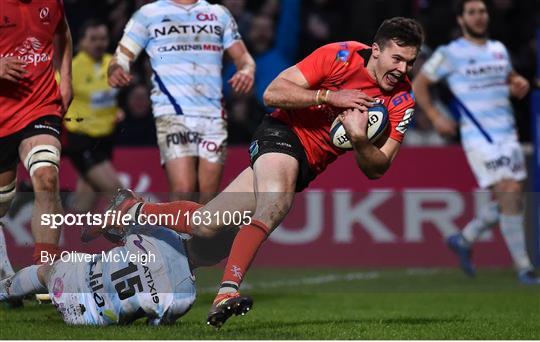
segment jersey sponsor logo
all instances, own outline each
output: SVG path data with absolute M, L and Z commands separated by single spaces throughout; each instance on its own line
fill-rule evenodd
M 205 13 L 198 13 L 196 17 L 197 20 L 202 21 L 216 21 L 218 20 L 217 15 L 216 15 L 212 13 L 209 14 Z
M 143 266 L 144 276 L 146 280 L 147 284 L 149 288 L 149 293 L 152 297 L 152 301 L 156 304 L 159 304 L 160 300 L 159 299 L 158 293 L 156 289 L 156 285 L 153 278 L 150 268 L 145 265 L 141 265 Z
M 32 64 L 36 66 L 41 63 L 49 62 L 50 58 L 48 54 L 41 51 L 43 47 L 42 43 L 38 39 L 34 37 L 27 37 L 22 44 L 15 48 L 15 53 L 0 54 L 0 58 L 5 57 L 16 57 L 21 60 L 28 64 Z
M 161 36 L 179 35 L 198 34 L 196 35 L 204 34 L 212 36 L 216 36 L 221 37 L 223 33 L 223 28 L 219 25 L 186 25 L 169 24 L 158 28 L 154 28 L 153 32 L 154 34 L 154 38 L 157 38 Z
M 510 168 L 512 172 L 516 172 L 521 171 L 524 167 L 522 163 L 521 164 L 519 160 L 512 160 L 510 157 L 506 156 L 502 156 L 498 158 L 493 160 L 486 161 L 484 164 L 487 170 L 491 171 L 495 171 L 501 168 L 505 168 L 508 167 Z
M 468 65 L 465 69 L 465 74 L 468 76 L 493 76 L 500 75 L 505 73 L 507 69 L 505 64 L 499 64 L 494 64 L 472 65 Z
M 406 92 L 402 92 L 404 93 L 399 94 L 392 99 L 392 104 L 395 106 L 397 106 L 410 100 L 411 98 L 410 94 Z
M 224 147 L 220 145 L 218 146 L 216 143 L 202 138 L 199 132 L 188 131 L 186 132 L 180 132 L 168 134 L 166 136 L 166 143 L 168 148 L 172 145 L 179 145 L 196 144 L 205 149 L 209 152 L 213 152 L 220 153 Z
M 88 276 L 89 282 L 89 286 L 92 292 L 92 297 L 98 309 L 103 307 L 105 304 L 105 298 L 98 293 L 97 291 L 103 288 L 103 282 L 102 273 L 94 273 L 94 269 L 99 261 L 95 260 L 90 263 Z M 104 316 L 102 312 L 100 312 L 100 316 Z
M 223 50 L 222 46 L 214 44 L 174 44 L 168 45 L 161 46 L 157 48 L 158 52 L 166 52 L 187 51 L 209 51 L 220 52 Z

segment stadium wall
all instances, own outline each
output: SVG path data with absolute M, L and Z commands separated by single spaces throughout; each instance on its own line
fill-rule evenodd
M 257 257 L 255 264 L 267 266 L 417 267 L 447 267 L 456 265 L 456 260 L 444 245 L 444 237 L 463 227 L 489 198 L 489 194 L 478 189 L 461 149 L 456 146 L 440 148 L 403 148 L 391 169 L 382 179 L 375 181 L 367 180 L 356 166 L 352 155 L 348 154 L 337 160 L 329 169 L 313 182 L 308 190 L 298 195 L 293 208 L 282 226 L 274 232 Z M 115 151 L 115 165 L 121 174 L 123 183 L 138 192 L 151 192 L 153 200 L 166 200 L 167 183 L 164 171 L 160 166 L 158 150 L 151 148 L 125 149 L 120 148 Z M 9 253 L 15 265 L 29 264 L 32 252 L 32 237 L 30 231 L 31 201 L 27 201 L 12 217 L 5 219 Z M 484 236 L 475 248 L 475 262 L 480 266 L 506 267 L 512 263 L 498 230 L 493 230 Z M 65 227 L 61 247 L 80 252 L 96 252 L 111 247 L 104 241 L 89 245 L 79 243 L 80 227 Z M 224 176 L 224 184 L 228 183 L 242 170 L 249 165 L 247 147 L 230 148 Z M 63 160 L 61 167 L 61 187 L 74 189 L 77 176 L 68 160 Z M 26 174 L 21 168 L 20 176 Z

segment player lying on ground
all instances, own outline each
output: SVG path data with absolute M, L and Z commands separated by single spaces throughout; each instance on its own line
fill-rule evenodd
M 155 204 L 140 202 L 127 191 L 119 193 L 112 208 L 128 214 L 136 220 L 139 214 L 192 213 L 176 224 L 167 226 L 177 231 L 200 237 L 214 236 L 222 227 L 223 216 L 247 212 L 253 213 L 251 220 L 242 226 L 234 241 L 219 291 L 209 312 L 208 323 L 219 328 L 232 314 L 231 308 L 251 305 L 251 298 L 239 296 L 239 287 L 258 249 L 268 236 L 282 221 L 291 207 L 296 192 L 300 192 L 333 161 L 346 151 L 332 145 L 329 133 L 331 124 L 338 115 L 352 143 L 358 166 L 369 179 L 379 178 L 387 171 L 398 152 L 413 111 L 414 103 L 407 72 L 411 69 L 423 40 L 423 30 L 415 20 L 404 18 L 393 18 L 382 23 L 371 47 L 355 41 L 330 44 L 318 49 L 298 64 L 284 71 L 270 85 L 264 94 L 267 105 L 279 108 L 265 119 L 255 134 L 250 148 L 251 166 L 243 171 L 223 192 L 205 206 L 189 201 Z M 373 143 L 367 138 L 368 109 L 376 101 L 381 102 L 388 108 L 389 124 L 384 135 Z M 88 233 L 88 239 L 101 234 L 99 229 Z M 196 222 L 190 218 L 202 215 L 205 222 Z
M 485 2 L 481 0 L 463 0 L 458 2 L 457 17 L 463 36 L 447 45 L 439 47 L 432 56 L 424 65 L 414 83 L 419 105 L 423 108 L 437 130 L 441 135 L 456 135 L 456 123 L 442 115 L 433 104 L 429 90 L 429 86 L 440 81 L 445 81 L 453 93 L 459 106 L 460 116 L 460 128 L 462 144 L 469 163 L 480 186 L 489 189 L 495 196 L 495 201 L 491 202 L 459 233 L 450 237 L 447 242 L 449 246 L 459 257 L 462 270 L 471 277 L 475 275 L 475 269 L 471 259 L 471 246 L 482 233 L 498 224 L 517 269 L 519 282 L 526 284 L 540 284 L 540 280 L 534 273 L 534 267 L 527 253 L 524 225 L 523 183 L 526 177 L 525 159 L 518 139 L 513 111 L 509 96 L 521 99 L 526 95 L 529 89 L 528 81 L 513 70 L 508 52 L 501 42 L 488 39 L 488 29 L 489 17 Z
M 21 298 L 28 294 L 48 290 L 53 303 L 67 324 L 95 325 L 128 324 L 140 318 L 147 317 L 149 325 L 172 324 L 190 309 L 195 299 L 196 292 L 195 281 L 192 271 L 196 267 L 213 265 L 226 257 L 238 228 L 223 229 L 220 234 L 210 239 L 193 238 L 186 241 L 176 232 L 160 227 L 135 226 L 125 238 L 125 245 L 100 254 L 93 255 L 80 253 L 64 255 L 64 261 L 56 261 L 52 266 L 47 264 L 26 267 L 7 279 L 0 281 L 0 301 L 7 301 Z M 137 258 L 135 262 L 127 262 L 127 256 Z M 106 258 L 116 258 L 122 260 L 115 262 Z

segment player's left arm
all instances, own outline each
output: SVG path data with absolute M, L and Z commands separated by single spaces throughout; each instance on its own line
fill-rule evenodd
M 253 86 L 256 66 L 255 62 L 242 40 L 238 40 L 229 47 L 226 51 L 233 61 L 236 67 L 237 71 L 228 82 L 237 93 L 243 94 L 249 92 Z
M 73 51 L 71 34 L 65 15 L 64 15 L 55 33 L 53 42 L 55 54 L 55 66 L 59 73 L 60 77 L 59 85 L 62 98 L 62 108 L 64 114 L 66 112 L 73 98 L 72 77 L 72 57 Z
M 357 164 L 364 174 L 370 179 L 377 179 L 386 173 L 400 148 L 400 142 L 388 137 L 379 139 L 375 144 L 370 141 L 367 136 L 368 112 L 355 109 L 351 109 L 344 111 L 341 115 L 343 125 L 352 143 Z
M 512 70 L 509 75 L 508 80 L 510 92 L 511 96 L 520 99 L 524 98 L 530 90 L 530 85 L 528 81 L 522 76 L 518 73 L 516 71 Z
M 344 127 L 351 140 L 355 154 L 357 164 L 366 176 L 370 179 L 377 179 L 383 176 L 390 167 L 398 153 L 406 131 L 413 117 L 415 104 L 413 95 L 409 88 L 395 94 L 393 98 L 386 104 L 389 113 L 388 118 L 389 122 L 385 135 L 374 142 L 370 141 L 367 136 L 368 118 L 368 112 L 355 109 L 346 110 L 341 116 Z

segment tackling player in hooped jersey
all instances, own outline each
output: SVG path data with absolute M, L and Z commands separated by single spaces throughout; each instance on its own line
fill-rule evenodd
M 0 281 L 0 302 L 15 300 L 39 291 L 48 291 L 54 304 L 65 322 L 72 325 L 102 325 L 129 324 L 140 318 L 147 318 L 150 325 L 172 324 L 189 311 L 196 297 L 195 278 L 192 273 L 193 268 L 213 265 L 226 257 L 238 228 L 224 230 L 212 239 L 184 239 L 178 234 L 166 228 L 135 225 L 130 228 L 125 237 L 114 234 L 105 236 L 111 241 L 118 242 L 122 239 L 125 243 L 108 251 L 97 254 L 89 254 L 64 251 L 54 262 L 26 267 L 10 277 Z M 0 245 L 0 255 L 7 255 Z
M 259 248 L 273 230 L 282 222 L 292 205 L 296 191 L 301 191 L 339 155 L 345 152 L 332 145 L 329 135 L 331 123 L 339 115 L 351 141 L 358 166 L 369 179 L 380 178 L 389 168 L 398 151 L 413 110 L 414 102 L 407 73 L 412 67 L 423 40 L 423 31 L 420 25 L 412 19 L 397 17 L 383 22 L 376 33 L 372 47 L 356 42 L 337 43 L 324 46 L 296 65 L 284 71 L 269 85 L 264 95 L 265 104 L 278 108 L 270 117 L 266 117 L 254 136 L 250 149 L 251 167 L 246 169 L 220 194 L 205 206 L 189 201 L 181 201 L 157 204 L 144 202 L 125 191 L 118 195 L 111 209 L 126 213 L 136 220 L 139 214 L 176 214 L 180 212 L 207 218 L 198 224 L 187 218 L 168 228 L 198 237 L 212 236 L 224 228 L 221 213 L 251 212 L 250 220 L 243 225 L 234 240 L 220 288 L 208 315 L 208 324 L 219 328 L 230 316 L 246 313 L 252 306 L 251 298 L 239 295 L 239 287 Z M 377 100 L 388 107 L 390 124 L 386 134 L 373 143 L 367 138 L 368 110 Z M 99 235 L 100 231 L 93 231 L 92 235 Z

